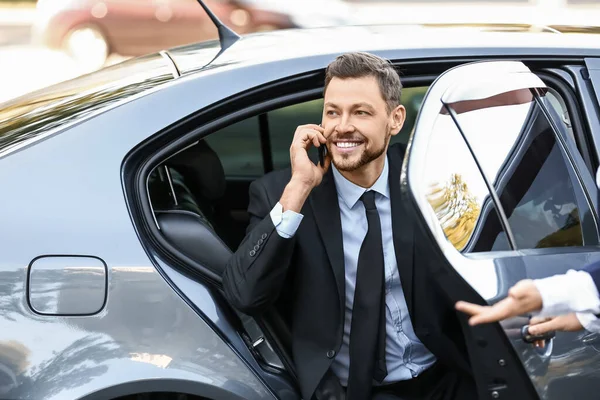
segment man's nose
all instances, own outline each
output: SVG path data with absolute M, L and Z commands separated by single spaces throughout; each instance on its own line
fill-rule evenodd
M 335 130 L 340 134 L 349 133 L 353 132 L 355 129 L 354 125 L 352 123 L 350 116 L 346 115 L 342 115 L 342 117 L 339 124 L 337 125 Z

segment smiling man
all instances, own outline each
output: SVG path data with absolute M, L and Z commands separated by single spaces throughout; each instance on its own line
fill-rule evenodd
M 246 237 L 228 264 L 223 278 L 226 296 L 232 304 L 246 314 L 260 316 L 274 304 L 289 324 L 291 331 L 291 351 L 303 399 L 454 399 L 477 398 L 453 305 L 442 300 L 429 274 L 413 265 L 414 234 L 411 218 L 403 208 L 400 187 L 400 171 L 405 148 L 401 145 L 389 146 L 390 139 L 402 129 L 406 112 L 400 101 L 402 85 L 398 74 L 388 61 L 367 53 L 352 53 L 337 57 L 326 70 L 322 124 L 308 124 L 297 127 L 290 149 L 291 169 L 269 173 L 251 184 L 249 212 L 251 218 Z M 328 154 L 323 165 L 314 165 L 306 152 L 313 146 L 327 146 Z

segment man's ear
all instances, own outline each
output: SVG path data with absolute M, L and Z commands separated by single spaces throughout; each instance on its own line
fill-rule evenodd
M 395 135 L 399 133 L 402 128 L 406 118 L 406 108 L 402 105 L 398 105 L 390 114 L 390 119 L 391 135 Z

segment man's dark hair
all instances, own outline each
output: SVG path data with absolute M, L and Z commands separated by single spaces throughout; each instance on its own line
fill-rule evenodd
M 354 52 L 341 55 L 328 65 L 326 72 L 324 91 L 325 92 L 330 82 L 334 78 L 344 79 L 351 78 L 360 78 L 370 76 L 375 77 L 378 82 L 382 96 L 386 103 L 388 113 L 395 108 L 401 103 L 401 98 L 402 84 L 399 76 L 397 72 L 389 61 L 380 57 L 364 52 Z

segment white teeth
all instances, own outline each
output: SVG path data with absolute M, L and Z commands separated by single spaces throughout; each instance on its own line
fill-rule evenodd
M 360 143 L 356 142 L 339 142 L 335 144 L 338 146 L 336 147 L 345 148 L 349 148 L 356 147 L 360 145 Z

